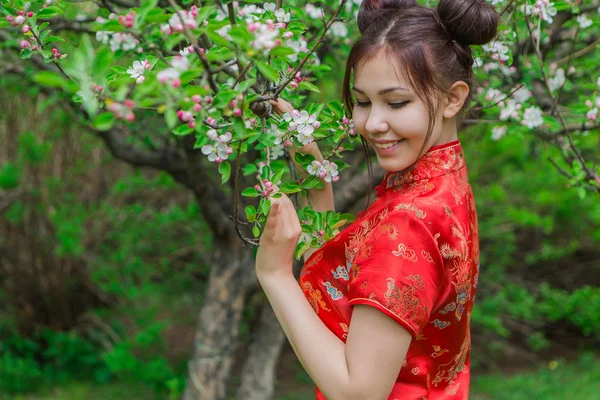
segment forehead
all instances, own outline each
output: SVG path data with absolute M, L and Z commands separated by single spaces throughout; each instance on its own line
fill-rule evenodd
M 410 84 L 404 73 L 404 69 L 398 60 L 395 59 L 384 51 L 380 50 L 372 57 L 359 61 L 355 67 L 354 76 L 354 86 L 360 89 L 366 93 L 377 93 L 379 90 L 394 86 L 401 86 L 410 90 Z

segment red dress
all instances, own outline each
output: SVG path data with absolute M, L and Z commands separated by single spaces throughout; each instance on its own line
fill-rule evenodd
M 308 259 L 302 269 L 299 282 L 306 297 L 324 324 L 342 340 L 346 340 L 354 304 L 365 304 L 380 310 L 405 328 L 413 337 L 407 355 L 388 400 L 468 399 L 470 371 L 470 318 L 477 285 L 479 266 L 478 226 L 475 205 L 461 145 L 458 140 L 443 145 L 432 147 L 417 163 L 412 171 L 388 172 L 377 190 L 377 198 L 369 208 L 333 239 L 325 244 Z M 324 395 L 316 388 L 316 400 L 325 400 Z

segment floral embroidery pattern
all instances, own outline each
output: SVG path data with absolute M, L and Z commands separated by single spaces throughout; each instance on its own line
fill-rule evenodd
M 395 281 L 392 277 L 387 279 L 387 285 L 388 289 L 384 295 L 386 302 L 385 304 L 391 311 L 400 316 L 410 316 L 417 324 L 421 324 L 424 314 L 427 314 L 428 309 L 426 305 L 421 304 L 420 299 L 417 295 L 417 292 L 424 290 L 424 284 L 421 275 L 410 275 L 406 279 L 415 282 L 409 286 L 398 287 L 395 283 Z

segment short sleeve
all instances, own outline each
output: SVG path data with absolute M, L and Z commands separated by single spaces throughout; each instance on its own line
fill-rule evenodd
M 404 210 L 397 210 L 392 212 L 378 223 L 358 248 L 353 262 L 348 294 L 350 305 L 363 304 L 375 307 L 405 327 L 414 337 L 422 331 L 428 323 L 432 309 L 441 291 L 444 278 L 444 264 L 434 238 L 423 222 L 413 214 Z

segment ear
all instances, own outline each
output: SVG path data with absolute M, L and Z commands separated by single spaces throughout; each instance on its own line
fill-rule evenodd
M 462 108 L 469 94 L 469 86 L 463 81 L 456 81 L 450 88 L 446 97 L 445 106 L 443 110 L 443 117 L 449 119 L 454 117 Z

